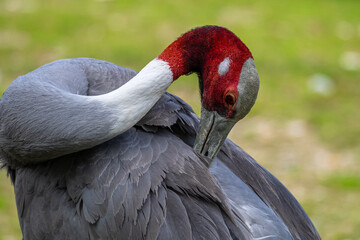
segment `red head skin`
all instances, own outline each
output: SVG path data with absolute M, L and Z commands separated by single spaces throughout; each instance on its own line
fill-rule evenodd
M 182 75 L 194 72 L 198 73 L 200 78 L 200 87 L 202 96 L 202 103 L 205 108 L 210 111 L 216 111 L 221 115 L 228 117 L 233 117 L 235 113 L 234 108 L 236 104 L 230 105 L 226 103 L 225 98 L 226 94 L 230 93 L 237 99 L 238 95 L 238 91 L 237 87 L 239 82 L 241 70 L 244 63 L 248 58 L 252 58 L 252 54 L 243 42 L 234 34 L 230 31 L 224 28 L 216 26 L 204 26 L 206 27 L 197 28 L 186 33 L 167 47 L 159 56 L 158 58 L 168 63 L 173 73 L 173 81 Z M 221 77 L 218 72 L 218 66 L 225 58 L 229 58 L 230 62 L 229 71 Z

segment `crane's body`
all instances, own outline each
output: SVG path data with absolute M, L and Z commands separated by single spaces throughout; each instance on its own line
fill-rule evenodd
M 225 95 L 226 108 L 218 110 L 211 103 L 212 99 L 203 99 L 204 114 L 210 114 L 214 125 L 220 122 L 220 127 L 206 128 L 186 103 L 177 97 L 164 92 L 172 81 L 188 70 L 174 70 L 177 65 L 172 64 L 173 59 L 165 52 L 151 62 L 139 73 L 108 62 L 85 58 L 60 60 L 46 65 L 14 81 L 0 100 L 0 159 L 7 168 L 14 185 L 19 220 L 24 239 L 320 239 L 309 218 L 296 200 L 282 184 L 240 148 L 227 139 L 212 141 L 214 132 L 228 131 L 226 119 L 241 118 L 250 110 L 253 102 L 246 108 L 245 99 L 254 97 L 255 92 L 241 96 L 233 95 L 249 88 L 253 80 L 244 80 Z M 251 79 L 253 63 L 245 58 L 240 76 Z M 220 77 L 229 71 L 229 60 L 224 59 L 217 68 Z M 211 91 L 212 86 L 208 86 L 205 79 L 202 93 Z M 204 138 L 196 134 L 197 130 L 207 132 Z M 238 103 L 243 102 L 243 110 L 235 111 Z M 208 113 L 206 109 L 217 111 Z

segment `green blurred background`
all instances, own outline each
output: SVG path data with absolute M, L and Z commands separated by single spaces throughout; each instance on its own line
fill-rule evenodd
M 313 221 L 323 239 L 360 239 L 360 113 L 359 109 L 360 99 L 359 83 L 360 77 L 360 0 L 280 1 L 272 0 L 246 1 L 193 0 L 171 1 L 60 0 L 0 0 L 0 95 L 13 79 L 44 64 L 61 58 L 88 57 L 106 60 L 134 69 L 139 70 L 181 34 L 197 26 L 213 24 L 227 27 L 240 37 L 247 45 L 254 55 L 261 82 L 258 100 L 250 115 L 236 126 L 229 136 L 246 150 L 285 184 L 301 203 Z M 18 224 L 12 185 L 3 170 L 0 174 L 0 239 L 20 239 L 21 235 Z M 196 76 L 181 77 L 169 90 L 182 97 L 199 113 L 199 100 Z

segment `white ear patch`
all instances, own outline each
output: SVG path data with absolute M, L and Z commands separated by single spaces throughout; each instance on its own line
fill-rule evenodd
M 228 57 L 226 58 L 219 64 L 218 69 L 218 74 L 221 76 L 225 75 L 229 70 L 230 63 L 230 59 Z

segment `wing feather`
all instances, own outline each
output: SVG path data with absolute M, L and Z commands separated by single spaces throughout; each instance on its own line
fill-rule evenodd
M 227 140 L 219 154 L 218 157 L 231 171 L 234 174 L 243 182 L 271 209 L 281 218 L 295 239 L 321 239 L 313 224 L 301 206 L 291 193 L 287 190 L 285 186 L 269 172 L 265 169 L 246 153 L 246 152 L 229 140 Z

